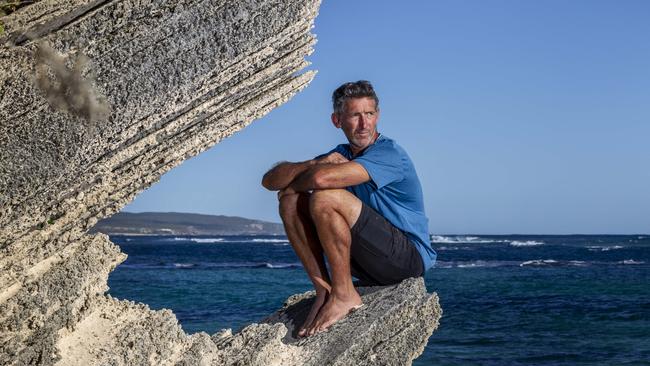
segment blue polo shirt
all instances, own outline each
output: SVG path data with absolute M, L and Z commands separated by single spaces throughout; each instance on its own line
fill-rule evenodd
M 328 153 L 337 152 L 349 159 L 362 165 L 371 177 L 370 181 L 346 188 L 363 202 L 373 208 L 396 227 L 405 233 L 410 240 L 415 245 L 423 260 L 425 271 L 434 265 L 437 256 L 430 243 L 428 231 L 428 219 L 425 214 L 422 189 L 413 164 L 411 160 L 403 148 L 390 138 L 380 135 L 375 142 L 354 158 L 348 144 L 339 145 Z

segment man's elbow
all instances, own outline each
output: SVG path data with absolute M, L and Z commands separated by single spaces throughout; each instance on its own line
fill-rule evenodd
M 268 172 L 263 176 L 261 183 L 262 186 L 268 190 L 272 190 L 270 191 L 276 190 L 273 185 L 271 179 Z

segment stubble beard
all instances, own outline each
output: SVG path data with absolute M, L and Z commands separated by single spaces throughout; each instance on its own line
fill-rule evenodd
M 377 131 L 375 128 L 368 136 L 363 138 L 363 143 L 353 135 L 354 139 L 350 140 L 350 144 L 355 147 L 358 151 L 361 151 L 366 148 L 373 143 L 377 135 Z

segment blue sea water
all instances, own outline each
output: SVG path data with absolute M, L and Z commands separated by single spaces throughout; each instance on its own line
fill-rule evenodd
M 433 244 L 438 253 L 438 264 L 424 276 L 428 290 L 437 292 L 444 312 L 438 330 L 433 333 L 423 353 L 413 365 L 650 365 L 650 236 L 482 236 L 432 236 Z M 177 237 L 111 236 L 130 257 L 109 276 L 110 294 L 114 297 L 148 303 L 153 309 L 168 308 L 173 310 L 186 332 L 204 331 L 212 333 L 224 328 L 238 329 L 263 318 L 280 307 L 289 295 L 310 290 L 310 283 L 285 237 L 267 236 Z

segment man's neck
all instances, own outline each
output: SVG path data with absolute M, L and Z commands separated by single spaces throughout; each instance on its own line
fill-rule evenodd
M 352 147 L 352 145 L 349 145 L 352 153 L 352 156 L 353 158 L 357 156 L 367 149 L 369 147 L 375 143 L 378 139 L 381 134 L 378 132 L 376 132 L 376 134 L 371 144 L 362 149 L 357 150 Z

